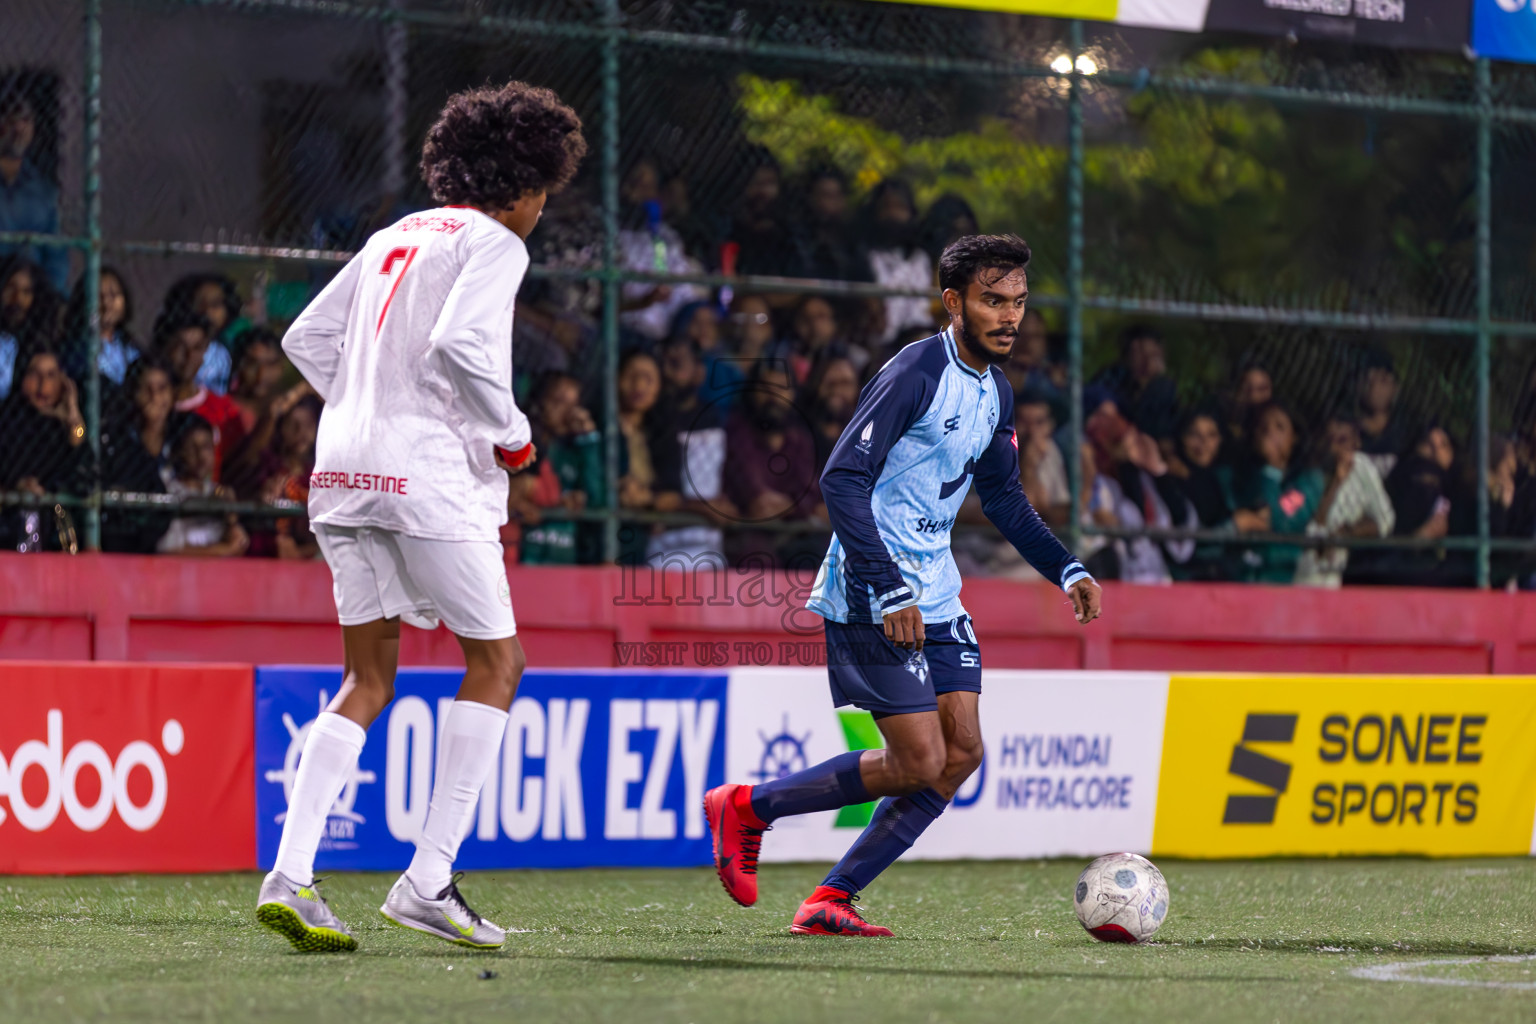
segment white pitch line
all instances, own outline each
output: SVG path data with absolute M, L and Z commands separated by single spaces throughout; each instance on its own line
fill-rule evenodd
M 1493 955 L 1469 958 L 1425 960 L 1367 966 L 1351 969 L 1351 975 L 1366 980 L 1519 990 L 1536 990 L 1536 981 L 1526 982 L 1484 981 L 1460 978 L 1419 976 L 1410 972 L 1429 967 L 1501 963 L 1515 963 L 1536 961 L 1536 955 Z

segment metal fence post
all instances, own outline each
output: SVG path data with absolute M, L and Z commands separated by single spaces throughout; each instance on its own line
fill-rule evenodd
M 620 288 L 618 260 L 618 224 L 620 139 L 619 122 L 620 96 L 620 39 L 621 13 L 618 0 L 603 0 L 605 33 L 602 46 L 602 141 L 603 307 L 602 333 L 604 354 L 604 468 L 606 492 L 603 525 L 603 561 L 611 564 L 618 556 L 619 437 L 617 392 Z
M 1068 523 L 1068 546 L 1075 556 L 1081 545 L 1080 497 L 1083 484 L 1080 454 L 1084 423 L 1082 366 L 1083 362 L 1083 303 L 1084 155 L 1082 102 L 1082 77 L 1076 66 L 1083 47 L 1082 23 L 1075 20 L 1070 23 L 1070 53 L 1072 64 L 1069 81 L 1068 114 L 1067 206 L 1068 210 L 1067 273 L 1070 413 L 1070 434 L 1073 450 L 1063 453 L 1068 476 L 1070 499 Z
M 87 0 L 85 17 L 84 192 L 86 231 L 88 240 L 82 284 L 85 302 L 86 355 L 87 363 L 83 412 L 89 445 L 92 451 L 92 494 L 85 511 L 85 549 L 101 550 L 101 484 L 100 435 L 101 391 L 99 366 L 100 338 L 100 315 L 99 302 L 102 241 L 100 192 L 100 137 L 102 56 L 101 49 L 101 0 Z
M 1476 179 L 1477 210 L 1476 214 L 1477 324 L 1475 352 L 1476 396 L 1476 431 L 1478 446 L 1477 477 L 1477 523 L 1476 578 L 1478 587 L 1486 589 L 1491 584 L 1490 545 L 1490 498 L 1489 485 L 1491 438 L 1490 415 L 1491 283 L 1491 169 L 1492 98 L 1490 61 L 1484 57 L 1476 60 L 1477 138 Z

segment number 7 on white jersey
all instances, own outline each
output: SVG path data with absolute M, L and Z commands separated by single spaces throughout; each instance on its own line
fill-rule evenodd
M 376 326 L 375 339 L 378 337 L 390 304 L 419 248 L 415 246 L 407 247 L 392 248 L 385 256 L 379 274 L 387 276 L 393 274 L 396 264 L 403 261 L 398 273 L 386 299 Z

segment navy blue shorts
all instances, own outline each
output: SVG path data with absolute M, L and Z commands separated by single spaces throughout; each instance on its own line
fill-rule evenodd
M 883 625 L 824 622 L 830 686 L 835 706 L 852 705 L 881 716 L 937 710 L 937 695 L 957 691 L 981 692 L 981 662 L 979 646 L 968 614 L 947 622 L 925 625 L 925 645 L 920 653 L 896 647 L 884 634 Z

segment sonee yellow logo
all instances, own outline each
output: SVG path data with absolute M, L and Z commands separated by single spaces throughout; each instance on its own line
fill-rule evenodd
M 1245 744 L 1258 743 L 1291 743 L 1294 738 L 1298 716 L 1294 714 L 1249 713 L 1246 718 L 1241 742 L 1234 746 L 1228 770 L 1230 774 L 1273 790 L 1272 795 L 1230 794 L 1226 801 L 1223 824 L 1273 824 L 1279 799 L 1288 789 L 1291 773 L 1291 764 L 1251 749 Z

